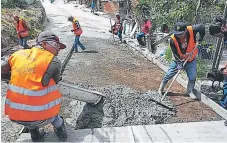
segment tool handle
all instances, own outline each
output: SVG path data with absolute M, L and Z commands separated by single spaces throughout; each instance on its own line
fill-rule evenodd
M 161 103 L 163 101 L 167 94 L 172 85 L 180 73 L 181 70 L 179 70 L 175 76 L 171 83 L 164 94 L 160 101 Z M 198 45 L 197 43 L 195 47 L 192 51 L 191 51 L 187 59 L 184 61 L 183 66 L 184 67 L 191 55 L 197 47 Z
M 175 76 L 171 83 L 162 97 L 160 102 L 162 102 L 166 96 L 169 90 L 176 79 L 180 73 L 181 70 L 179 70 Z

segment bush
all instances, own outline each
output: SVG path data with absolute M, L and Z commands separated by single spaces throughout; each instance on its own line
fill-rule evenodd
M 172 60 L 172 52 L 170 47 L 169 46 L 166 50 L 165 55 L 165 59 L 169 64 Z
M 206 77 L 206 75 L 208 71 L 208 67 L 207 66 L 208 64 L 206 60 L 199 58 L 196 59 L 197 63 L 197 78 L 199 78 L 199 79 L 203 77 Z
M 22 8 L 22 9 L 27 7 L 27 2 L 24 0 L 2 0 L 1 3 L 1 8 L 16 8 L 17 7 Z

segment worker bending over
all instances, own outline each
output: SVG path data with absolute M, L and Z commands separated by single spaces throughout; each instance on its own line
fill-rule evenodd
M 5 75 L 9 75 L 9 80 L 5 103 L 5 113 L 9 118 L 12 121 L 25 126 L 30 132 L 32 141 L 36 142 L 40 142 L 44 140 L 45 133 L 43 130 L 39 130 L 39 128 L 50 123 L 54 126 L 54 131 L 60 139 L 60 140 L 64 141 L 67 139 L 67 135 L 64 123 L 64 119 L 59 116 L 61 99 L 62 96 L 56 85 L 61 79 L 60 73 L 61 63 L 56 56 L 60 50 L 65 48 L 66 46 L 60 42 L 58 37 L 54 34 L 48 31 L 44 31 L 39 34 L 36 40 L 37 46 L 33 47 L 30 49 L 21 50 L 17 51 L 11 55 L 7 61 L 1 61 L 2 70 L 1 71 L 4 78 L 8 77 Z
M 144 18 L 144 24 L 143 24 L 141 32 L 136 35 L 137 40 L 138 42 L 141 46 L 145 46 L 145 44 L 142 39 L 143 37 L 144 39 L 145 35 L 149 34 L 150 29 L 152 26 L 152 25 L 151 21 L 146 18 Z
M 122 27 L 123 21 L 121 17 L 120 17 L 119 13 L 116 13 L 115 15 L 116 17 L 115 24 L 112 26 L 113 32 L 116 36 L 117 34 L 120 40 L 121 43 L 122 41 L 122 35 L 123 25 Z

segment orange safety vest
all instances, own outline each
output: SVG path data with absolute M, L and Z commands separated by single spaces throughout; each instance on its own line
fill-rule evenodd
M 78 19 L 77 21 L 76 18 L 74 18 L 73 23 L 74 34 L 77 36 L 80 36 L 82 33 L 83 32 L 81 27 L 80 26 Z
M 193 53 L 192 53 L 190 58 L 187 60 L 190 62 L 194 60 L 198 53 L 198 49 L 197 47 L 194 51 L 194 49 L 196 45 L 196 43 L 194 41 L 194 35 L 192 26 L 187 26 L 187 29 L 189 33 L 190 37 L 189 39 L 187 48 L 185 56 L 184 53 L 183 55 L 180 49 L 179 45 L 175 37 L 174 38 L 174 34 L 170 36 L 172 39 L 177 49 L 177 51 L 181 59 L 187 59 L 191 52 L 193 51 Z
M 52 117 L 56 116 L 60 110 L 61 94 L 58 90 L 55 81 L 51 78 L 48 86 L 43 86 L 41 82 L 44 75 L 48 67 L 54 56 L 53 54 L 43 49 L 38 48 L 34 46 L 32 49 L 20 50 L 12 54 L 9 59 L 9 63 L 11 68 L 11 78 L 8 87 L 5 104 L 5 114 L 8 115 L 11 120 L 26 121 L 30 121 L 45 120 Z
M 18 38 L 25 37 L 26 37 L 30 34 L 28 34 L 28 29 L 26 29 L 24 28 L 22 22 L 25 21 L 20 19 L 18 23 L 17 22 L 15 23 L 16 27 L 16 31 L 18 31 L 16 32 L 23 31 L 18 34 Z

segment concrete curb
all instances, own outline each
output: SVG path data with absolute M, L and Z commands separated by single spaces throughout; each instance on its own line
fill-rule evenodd
M 91 129 L 69 130 L 67 131 L 68 137 L 67 142 L 126 142 L 130 143 L 141 142 L 156 142 L 154 143 L 160 142 L 171 143 L 175 142 L 179 143 L 184 142 L 225 142 L 227 139 L 226 133 L 227 129 L 223 124 L 224 121 L 211 121 L 207 122 L 201 122 L 179 123 L 170 124 L 148 125 L 129 126 L 121 127 L 115 127 L 97 128 Z M 53 131 L 47 134 L 45 138 L 45 142 L 60 142 L 60 141 Z M 30 133 L 23 133 L 15 142 L 31 142 Z
M 199 100 L 210 107 L 211 108 L 219 115 L 223 118 L 226 119 L 227 119 L 227 110 L 226 110 L 212 100 L 202 93 L 197 89 L 196 88 L 196 93 L 195 93 Z M 138 51 L 145 57 L 150 61 L 155 64 L 164 71 L 166 72 L 168 69 L 168 67 L 167 67 L 160 62 L 155 58 L 154 54 L 153 54 L 146 48 L 142 49 L 136 46 L 136 44 L 129 38 L 125 38 L 127 39 L 124 39 L 129 46 Z M 177 82 L 185 88 L 187 88 L 187 81 L 186 81 L 182 78 L 179 75 L 176 80 Z

